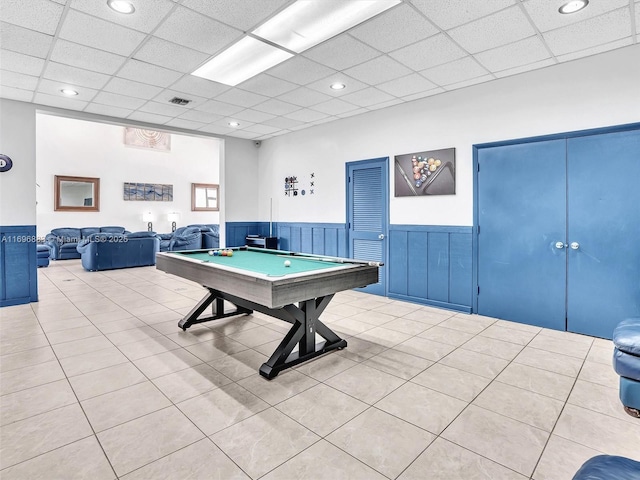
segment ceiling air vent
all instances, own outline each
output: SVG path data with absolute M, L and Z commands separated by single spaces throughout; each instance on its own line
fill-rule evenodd
M 192 100 L 189 100 L 177 97 L 173 97 L 173 98 L 169 100 L 170 103 L 180 105 L 187 105 Z

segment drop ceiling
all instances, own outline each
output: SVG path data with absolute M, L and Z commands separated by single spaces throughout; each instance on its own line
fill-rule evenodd
M 638 43 L 640 31 L 640 0 L 591 0 L 587 8 L 571 16 L 557 13 L 564 0 L 406 0 L 385 12 L 234 87 L 190 75 L 198 67 L 294 2 L 290 0 L 132 0 L 137 11 L 132 15 L 117 14 L 107 7 L 106 0 L 2 0 L 0 7 L 0 97 L 139 122 L 243 138 L 260 140 L 448 91 L 577 59 Z M 63 96 L 60 91 L 67 86 L 80 93 L 72 98 Z M 185 106 L 168 103 L 174 96 L 190 100 Z M 333 90 L 328 87 L 337 80 L 347 86 L 342 90 Z M 228 124 L 236 120 L 240 125 L 234 129 Z

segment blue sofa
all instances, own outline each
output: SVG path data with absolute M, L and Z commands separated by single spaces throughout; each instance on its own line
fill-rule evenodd
M 640 418 L 640 317 L 631 317 L 620 322 L 614 330 L 613 335 L 614 350 L 613 363 L 614 369 L 619 376 L 620 374 L 619 396 L 626 412 L 636 418 Z
M 160 252 L 173 251 L 219 248 L 219 225 L 212 225 L 198 224 L 196 225 L 190 225 L 176 229 L 174 233 L 157 234 L 160 241 Z
M 123 234 L 115 234 L 97 233 L 81 241 L 77 247 L 77 252 L 81 255 L 82 265 L 87 271 L 97 271 L 124 268 L 155 265 L 156 261 L 155 255 L 159 250 L 160 242 L 155 233 L 147 231 Z
M 68 227 L 53 229 L 50 233 L 45 236 L 45 244 L 48 245 L 51 251 L 50 258 L 54 260 L 74 259 L 81 258 L 80 254 L 77 250 L 77 246 L 81 240 L 89 238 L 91 235 L 99 233 L 116 234 L 121 234 L 129 233 L 124 227 L 116 226 L 107 226 L 103 227 L 92 227 L 78 228 Z
M 219 240 L 219 224 L 198 224 L 196 225 L 190 225 L 187 227 L 195 227 L 199 228 L 201 232 L 202 238 L 201 248 L 204 249 L 219 248 L 220 245 Z
M 586 461 L 576 473 L 571 480 L 640 480 L 640 463 L 631 459 L 623 457 L 611 455 L 598 455 Z

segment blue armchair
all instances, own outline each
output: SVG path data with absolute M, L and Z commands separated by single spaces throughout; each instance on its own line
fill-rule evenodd
M 202 237 L 202 242 L 201 249 L 215 249 L 220 247 L 219 238 L 219 224 L 196 224 L 194 225 L 190 225 L 187 227 L 196 227 L 200 229 Z
M 160 241 L 160 251 L 163 252 L 168 251 L 191 250 L 202 249 L 202 234 L 200 228 L 196 226 L 190 226 L 188 227 L 179 227 L 174 233 L 160 234 L 156 234 L 156 235 Z

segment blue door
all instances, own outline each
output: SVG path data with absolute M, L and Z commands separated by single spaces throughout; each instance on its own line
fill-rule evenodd
M 567 327 L 569 331 L 607 338 L 611 338 L 614 327 L 622 319 L 632 316 L 640 316 L 640 130 L 571 138 L 567 140 L 568 190 L 568 260 Z
M 356 259 L 382 262 L 386 264 L 388 217 L 388 158 L 383 158 L 347 163 L 347 207 L 348 241 L 349 256 Z M 380 267 L 379 272 L 379 281 L 362 289 L 369 293 L 380 295 L 386 295 L 386 267 Z
M 566 143 L 563 139 L 479 149 L 477 181 L 478 243 L 477 272 L 478 283 L 477 312 L 483 315 L 556 329 L 565 330 L 566 254 L 564 246 L 566 238 Z

